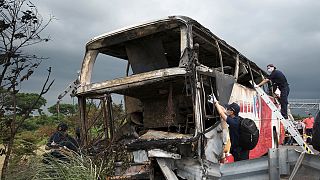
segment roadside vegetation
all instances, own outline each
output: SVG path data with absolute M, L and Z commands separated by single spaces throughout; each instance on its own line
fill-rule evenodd
M 115 163 L 113 162 L 120 160 L 124 162 L 124 167 L 131 157 L 126 153 L 123 147 L 116 146 L 114 147 L 108 146 L 98 155 L 89 155 L 86 150 L 76 153 L 66 150 L 64 153 L 69 161 L 65 162 L 45 154 L 49 151 L 44 150 L 45 145 L 47 142 L 49 137 L 56 131 L 57 125 L 61 122 L 66 122 L 69 126 L 68 134 L 74 138 L 77 126 L 78 114 L 77 105 L 67 104 L 60 104 L 60 112 L 65 112 L 57 114 L 54 110 L 56 105 L 49 107 L 48 111 L 53 113 L 48 115 L 42 112 L 40 115 L 37 110 L 26 119 L 17 133 L 15 139 L 6 175 L 6 179 L 89 179 L 102 179 L 114 173 Z M 122 105 L 113 104 L 115 117 L 123 117 L 124 111 Z M 90 116 L 95 117 L 101 109 L 98 105 L 90 104 L 91 108 Z M 96 131 L 91 132 L 93 138 L 98 136 L 98 135 L 103 129 L 101 128 L 102 124 L 97 124 L 97 127 L 93 128 Z M 7 140 L 6 134 L 1 131 L 1 135 L 0 144 L 5 144 L 6 138 Z M 25 99 L 21 99 L 19 103 L 26 104 Z M 5 124 L 1 124 L 1 129 L 6 129 Z M 45 160 L 51 163 L 44 163 Z M 120 123 L 120 118 L 116 121 Z M 17 116 L 18 120 L 21 117 Z

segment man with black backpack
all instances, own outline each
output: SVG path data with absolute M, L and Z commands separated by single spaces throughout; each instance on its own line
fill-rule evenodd
M 229 132 L 231 143 L 230 153 L 234 156 L 234 161 L 237 161 L 249 159 L 249 150 L 243 149 L 240 145 L 240 117 L 238 116 L 240 111 L 240 108 L 238 104 L 234 103 L 229 104 L 226 111 L 224 107 L 220 105 L 216 98 L 214 94 L 211 95 L 209 95 L 208 103 L 209 102 L 213 104 L 214 104 L 218 112 L 222 119 L 223 120 L 229 125 Z

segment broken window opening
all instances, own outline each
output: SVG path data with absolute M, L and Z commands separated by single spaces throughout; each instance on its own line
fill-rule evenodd
M 122 59 L 110 56 L 100 53 L 99 53 L 95 61 L 94 67 L 93 67 L 91 79 L 91 83 L 100 82 L 101 82 L 107 79 L 113 79 L 126 76 L 126 72 L 127 62 Z
M 195 44 L 199 44 L 199 63 L 211 68 L 215 68 L 220 71 L 226 73 L 224 74 L 234 75 L 234 70 L 236 66 L 236 63 L 234 57 L 232 56 L 223 49 L 223 45 L 218 47 L 216 43 L 219 42 L 215 39 L 214 39 L 195 27 L 194 29 L 193 27 L 193 43 Z M 221 52 L 222 59 L 222 63 L 221 65 L 220 54 L 219 52 Z M 222 67 L 223 65 L 223 70 L 222 71 Z
M 207 100 L 209 95 L 213 93 L 216 94 L 217 94 L 216 86 L 216 82 L 215 77 L 208 76 L 204 75 L 201 76 L 202 82 L 202 90 L 204 111 L 204 129 L 207 129 L 211 127 L 219 121 L 220 121 L 220 117 L 215 110 L 213 104 L 209 103 Z
M 113 139 L 114 135 L 119 129 L 126 121 L 126 116 L 122 102 L 118 104 L 113 102 L 111 95 L 106 95 L 98 97 L 86 98 L 86 102 L 85 107 L 81 106 L 79 107 L 85 110 L 84 126 L 80 127 L 82 128 L 84 133 L 81 135 L 87 138 L 81 138 L 86 146 L 96 145 L 99 143 L 108 141 L 108 143 Z

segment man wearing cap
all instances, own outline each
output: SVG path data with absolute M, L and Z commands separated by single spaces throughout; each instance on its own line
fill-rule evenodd
M 267 71 L 270 73 L 269 77 L 260 82 L 257 86 L 256 84 L 255 87 L 259 87 L 265 84 L 270 81 L 271 81 L 274 87 L 274 89 L 278 88 L 281 92 L 280 97 L 281 112 L 282 116 L 286 119 L 288 119 L 287 109 L 288 103 L 288 97 L 290 89 L 289 90 L 289 85 L 285 76 L 281 71 L 277 70 L 275 66 L 273 64 L 269 64 L 267 67 Z
M 240 147 L 239 143 L 239 139 L 240 135 L 239 136 L 240 126 L 240 119 L 238 115 L 240 111 L 240 107 L 237 103 L 232 103 L 227 106 L 227 110 L 222 106 L 219 103 L 214 95 L 215 94 L 213 94 L 209 96 L 208 102 L 214 104 L 218 112 L 222 119 L 223 120 L 229 125 L 229 132 L 231 144 L 230 152 L 233 156 L 234 157 L 234 161 L 237 161 L 249 159 L 249 150 L 244 150 Z

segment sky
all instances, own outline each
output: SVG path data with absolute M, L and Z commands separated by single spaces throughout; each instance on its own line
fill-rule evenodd
M 320 99 L 320 11 L 320 1 L 316 0 L 236 0 L 192 0 L 101 0 L 32 0 L 45 20 L 52 15 L 56 18 L 43 33 L 43 35 L 50 35 L 51 41 L 32 48 L 35 54 L 50 58 L 43 62 L 40 68 L 22 89 L 26 92 L 40 90 L 42 83 L 45 79 L 45 68 L 52 67 L 52 78 L 56 80 L 50 91 L 45 96 L 48 102 L 47 106 L 53 105 L 57 100 L 58 95 L 76 78 L 84 56 L 86 43 L 92 38 L 101 34 L 123 27 L 173 15 L 181 15 L 190 17 L 209 29 L 216 35 L 235 48 L 241 53 L 261 67 L 266 69 L 266 65 L 272 63 L 287 76 L 291 89 L 289 98 L 305 98 Z M 126 67 L 126 61 L 117 61 L 111 58 L 97 60 L 94 68 L 93 81 L 105 80 L 125 75 Z M 72 101 L 68 94 L 61 102 L 68 103 Z

